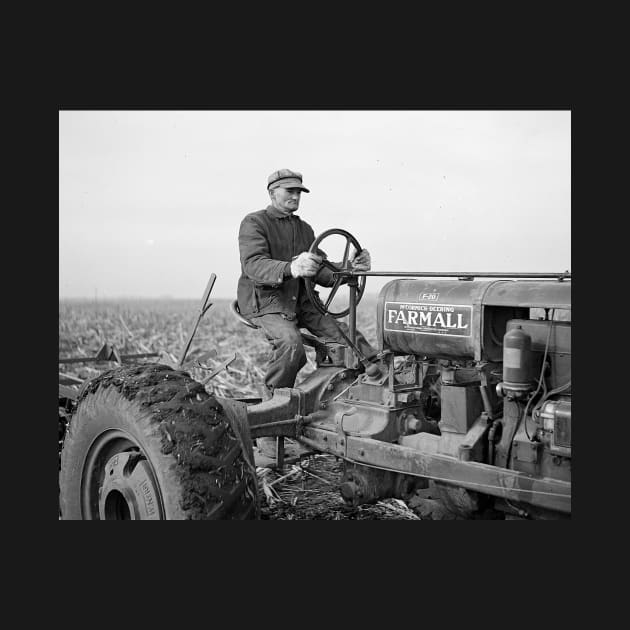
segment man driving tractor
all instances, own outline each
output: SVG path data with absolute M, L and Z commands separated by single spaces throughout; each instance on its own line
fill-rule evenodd
M 316 283 L 326 287 L 334 286 L 333 272 L 321 264 L 325 256 L 324 252 L 313 253 L 308 251 L 315 238 L 312 227 L 295 214 L 299 207 L 302 192 L 311 192 L 303 185 L 301 173 L 286 169 L 281 169 L 269 175 L 267 188 L 271 202 L 266 208 L 247 214 L 241 222 L 238 239 L 242 272 L 238 282 L 237 297 L 240 314 L 263 331 L 272 348 L 272 354 L 266 369 L 263 397 L 270 398 L 277 387 L 293 387 L 298 372 L 306 363 L 306 355 L 299 328 L 305 328 L 316 336 L 339 343 L 345 343 L 337 324 L 349 335 L 348 327 L 342 322 L 336 323 L 330 315 L 323 315 L 313 306 L 305 290 L 303 278 L 312 278 Z M 371 262 L 369 251 L 362 249 L 351 261 L 352 270 L 370 271 Z M 356 334 L 357 346 L 369 361 L 378 353 L 357 329 Z

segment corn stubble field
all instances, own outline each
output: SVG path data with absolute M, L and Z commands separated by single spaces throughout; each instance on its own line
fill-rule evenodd
M 194 300 L 148 300 L 94 301 L 64 300 L 59 302 L 59 357 L 79 356 L 94 357 L 104 343 L 114 346 L 121 355 L 138 353 L 157 352 L 161 354 L 159 362 L 169 364 L 177 363 L 199 314 L 199 302 Z M 229 309 L 229 300 L 211 299 L 212 305 L 201 320 L 186 359 L 185 367 L 195 379 L 200 381 L 223 363 L 236 355 L 234 360 L 205 385 L 208 392 L 227 397 L 258 397 L 270 348 L 262 333 L 243 324 L 233 316 Z M 376 344 L 376 297 L 365 296 L 357 309 L 357 326 L 372 344 Z M 88 364 L 60 364 L 60 371 L 86 379 L 114 366 L 110 363 Z M 297 384 L 313 371 L 315 354 L 312 348 L 306 347 L 308 363 L 297 376 Z
M 142 359 L 176 366 L 199 313 L 199 302 L 195 300 L 146 300 L 109 301 L 59 300 L 59 357 L 95 356 L 104 343 L 114 346 L 120 355 L 153 352 L 160 352 L 160 358 Z M 383 500 L 371 505 L 349 507 L 342 501 L 338 488 L 342 463 L 332 455 L 313 455 L 301 463 L 287 468 L 281 474 L 266 468 L 258 468 L 261 512 L 262 519 L 295 520 L 313 519 L 336 520 L 358 519 L 412 520 L 421 518 L 406 503 L 396 499 Z M 212 305 L 201 320 L 184 366 L 194 379 L 201 382 L 227 361 L 233 360 L 204 385 L 207 391 L 220 396 L 246 398 L 259 396 L 270 348 L 262 332 L 249 328 L 236 319 L 229 310 L 229 300 L 211 299 Z M 376 297 L 365 294 L 357 310 L 357 325 L 371 344 L 376 345 Z M 111 362 L 60 364 L 59 371 L 83 379 L 89 379 L 116 366 Z M 315 352 L 307 346 L 307 363 L 296 378 L 297 385 L 315 369 Z

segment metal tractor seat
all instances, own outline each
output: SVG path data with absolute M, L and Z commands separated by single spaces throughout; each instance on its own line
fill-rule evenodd
M 241 315 L 237 299 L 230 302 L 230 309 L 233 315 L 242 323 L 249 327 L 255 329 L 260 328 L 254 324 Z

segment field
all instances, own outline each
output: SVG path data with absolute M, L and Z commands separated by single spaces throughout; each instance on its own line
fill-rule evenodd
M 120 355 L 153 352 L 161 353 L 159 359 L 141 359 L 175 365 L 179 359 L 199 313 L 199 302 L 195 300 L 121 300 L 117 301 L 63 300 L 59 302 L 59 357 L 94 356 L 105 343 L 116 348 Z M 420 518 L 402 501 L 391 499 L 353 508 L 344 504 L 338 489 L 342 462 L 333 456 L 315 455 L 284 471 L 282 475 L 267 468 L 258 468 L 261 509 L 261 518 L 272 520 L 363 520 L 412 520 Z M 258 397 L 270 348 L 261 332 L 245 326 L 230 313 L 228 300 L 215 299 L 201 321 L 183 367 L 200 383 L 217 369 L 221 370 L 204 385 L 208 392 L 227 397 Z M 376 296 L 365 295 L 357 310 L 357 326 L 372 344 L 376 345 Z M 113 362 L 59 364 L 59 372 L 82 379 L 88 379 L 116 366 Z M 307 346 L 307 364 L 297 376 L 297 384 L 315 369 L 314 350 Z M 224 369 L 220 369 L 225 362 L 230 362 Z
M 194 300 L 149 300 L 89 301 L 65 300 L 59 302 L 59 357 L 81 356 L 94 357 L 104 343 L 115 346 L 120 354 L 161 352 L 160 362 L 176 364 L 179 359 L 199 313 L 199 302 Z M 196 380 L 201 380 L 234 356 L 234 360 L 207 383 L 206 388 L 209 392 L 228 397 L 258 397 L 270 348 L 262 332 L 249 328 L 236 319 L 229 309 L 229 301 L 217 299 L 202 318 L 186 358 L 186 368 Z M 376 344 L 376 297 L 365 295 L 357 310 L 357 326 L 372 344 Z M 112 367 L 111 363 L 93 364 L 60 364 L 60 371 L 84 378 L 90 378 L 99 372 Z M 307 346 L 307 364 L 298 375 L 297 384 L 314 369 L 314 350 Z

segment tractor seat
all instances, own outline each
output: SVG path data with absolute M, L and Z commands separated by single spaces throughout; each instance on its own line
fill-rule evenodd
M 233 315 L 242 323 L 253 329 L 258 329 L 259 327 L 255 325 L 250 321 L 241 315 L 237 299 L 234 299 L 230 304 L 230 309 Z

